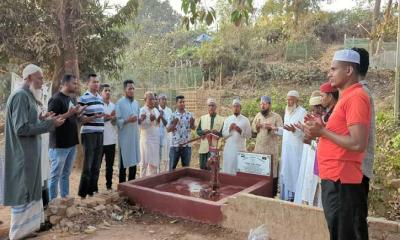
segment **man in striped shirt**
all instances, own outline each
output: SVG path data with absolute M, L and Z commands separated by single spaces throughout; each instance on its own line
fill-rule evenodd
M 80 182 L 78 195 L 82 198 L 86 198 L 87 195 L 92 196 L 96 192 L 98 192 L 98 187 L 97 185 L 101 163 L 103 143 L 104 119 L 104 104 L 102 98 L 98 93 L 100 87 L 100 83 L 96 74 L 90 74 L 87 79 L 88 90 L 78 99 L 79 104 L 86 107 L 81 120 L 82 121 L 81 134 L 81 141 L 83 146 L 84 156 L 84 162 Z

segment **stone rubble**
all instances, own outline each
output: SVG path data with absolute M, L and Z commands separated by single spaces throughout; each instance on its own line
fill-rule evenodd
M 84 233 L 89 234 L 96 232 L 97 229 L 109 229 L 114 225 L 128 220 L 136 216 L 140 216 L 143 214 L 143 210 L 137 206 L 129 204 L 128 199 L 123 196 L 121 192 L 104 192 L 82 200 L 77 198 L 70 197 L 62 199 L 58 198 L 50 202 L 45 214 L 46 220 L 48 220 L 53 226 L 50 231 L 57 232 L 62 232 L 74 234 Z

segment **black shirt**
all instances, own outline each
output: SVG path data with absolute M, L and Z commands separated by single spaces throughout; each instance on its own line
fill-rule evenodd
M 65 120 L 64 124 L 54 130 L 54 131 L 50 132 L 50 137 L 49 144 L 50 148 L 69 148 L 79 144 L 77 116 L 73 115 Z M 66 113 L 71 106 L 76 105 L 76 101 L 70 97 L 66 95 L 61 92 L 58 92 L 51 97 L 48 104 L 48 112 L 52 111 L 57 115 Z

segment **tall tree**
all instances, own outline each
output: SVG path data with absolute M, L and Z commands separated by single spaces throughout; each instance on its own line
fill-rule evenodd
M 138 85 L 151 87 L 155 85 L 160 86 L 166 82 L 169 67 L 174 66 L 174 62 L 177 54 L 177 50 L 186 44 L 193 42 L 194 37 L 191 31 L 182 31 L 178 30 L 180 21 L 180 17 L 176 11 L 170 6 L 168 1 L 161 2 L 157 0 L 140 0 L 139 5 L 138 14 L 131 24 L 126 25 L 122 31 L 129 33 L 131 42 L 121 61 L 124 67 L 122 74 L 123 77 L 133 77 L 138 83 Z
M 58 90 L 60 77 L 66 72 L 73 73 L 79 76 L 79 73 L 97 70 L 102 70 L 114 75 L 121 69 L 116 59 L 123 54 L 123 48 L 129 42 L 127 37 L 117 29 L 124 24 L 135 15 L 138 5 L 137 0 L 130 0 L 114 16 L 107 16 L 104 11 L 109 6 L 100 4 L 98 0 L 38 0 L 34 1 L 20 0 L 1 0 L 0 5 L 0 33 L 0 62 L 6 63 L 11 61 L 18 64 L 23 64 L 27 62 L 34 62 L 47 69 L 47 76 L 53 79 L 53 91 Z
M 375 54 L 378 54 L 380 51 L 384 36 L 386 28 L 392 18 L 392 0 L 388 0 L 387 6 L 385 12 L 383 22 L 379 23 L 378 27 L 377 28 L 377 34 L 378 40 L 377 42 Z

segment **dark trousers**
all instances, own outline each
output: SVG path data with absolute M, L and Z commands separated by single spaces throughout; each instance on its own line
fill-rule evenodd
M 121 154 L 120 155 L 120 160 L 119 177 L 119 183 L 127 182 L 126 181 L 126 167 L 124 167 L 122 158 L 122 154 Z M 129 167 L 128 174 L 128 181 L 133 180 L 135 179 L 137 170 L 137 166 L 136 165 L 134 166 Z M 121 152 L 120 150 L 120 154 Z
M 207 162 L 211 154 L 209 153 L 201 153 L 203 154 L 199 154 L 199 159 L 200 169 L 206 170 L 210 170 L 209 169 L 207 166 Z
M 273 196 L 271 197 L 275 197 L 277 195 L 278 191 L 278 177 L 274 178 L 273 179 Z
M 368 234 L 367 215 L 365 211 L 367 203 L 367 197 L 363 183 L 357 184 L 343 184 L 339 181 L 321 180 L 322 200 L 323 208 L 329 231 L 331 240 L 368 240 Z
M 82 172 L 80 182 L 79 188 L 78 195 L 84 198 L 88 195 L 92 196 L 94 192 L 98 192 L 98 188 L 97 184 L 101 165 L 102 154 L 103 150 L 103 133 L 88 133 L 84 134 L 81 134 L 82 143 L 84 155 L 84 160 Z
M 102 159 L 105 155 L 106 168 L 106 172 L 105 176 L 106 180 L 106 188 L 111 190 L 112 186 L 113 169 L 115 154 L 115 144 L 111 144 L 113 145 L 104 145 L 103 148 L 103 152 Z
M 48 186 L 48 181 L 46 180 L 45 179 L 44 186 L 42 186 L 42 196 L 43 208 L 46 209 L 47 209 L 49 202 L 49 190 L 47 186 Z
M 191 155 L 191 147 L 172 147 L 171 146 L 169 155 L 170 159 L 170 166 L 169 170 L 171 171 L 175 169 L 177 169 L 176 168 L 180 158 L 181 159 L 181 163 L 183 167 L 187 167 L 190 165 Z
M 368 199 L 369 191 L 369 184 L 370 180 L 367 176 L 363 175 L 362 184 L 363 184 L 367 199 Z

